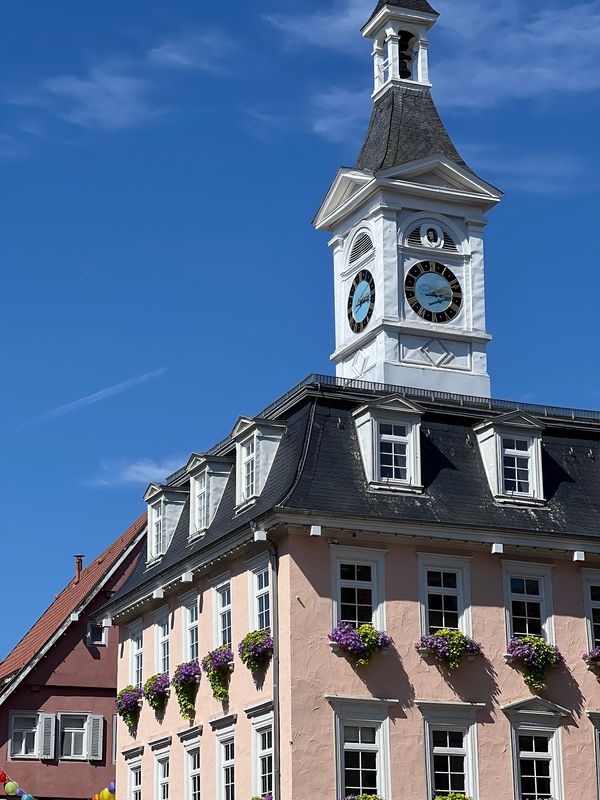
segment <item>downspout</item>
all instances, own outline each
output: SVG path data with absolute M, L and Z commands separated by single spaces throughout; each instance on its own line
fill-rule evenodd
M 272 582 L 272 628 L 273 642 L 272 675 L 273 715 L 273 770 L 274 796 L 275 800 L 281 800 L 280 741 L 281 737 L 280 706 L 279 630 L 278 570 L 279 566 L 277 545 L 270 539 L 266 538 L 269 547 Z

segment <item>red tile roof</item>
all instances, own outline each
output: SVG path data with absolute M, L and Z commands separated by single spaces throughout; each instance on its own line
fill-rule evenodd
M 147 515 L 144 514 L 97 558 L 81 572 L 80 580 L 73 579 L 29 631 L 0 665 L 0 680 L 4 679 L 20 670 L 28 664 L 84 601 L 103 580 L 125 551 L 133 542 L 145 526 Z

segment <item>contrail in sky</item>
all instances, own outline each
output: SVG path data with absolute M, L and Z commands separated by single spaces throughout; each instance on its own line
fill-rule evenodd
M 161 376 L 167 371 L 166 366 L 157 370 L 135 377 L 123 382 L 103 389 L 95 393 L 81 398 L 56 408 L 42 414 L 38 419 L 45 419 L 58 417 L 97 403 L 121 393 L 125 392 L 134 387 L 145 383 Z

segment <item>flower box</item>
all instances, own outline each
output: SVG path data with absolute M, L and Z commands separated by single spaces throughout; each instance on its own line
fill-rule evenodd
M 452 671 L 457 669 L 464 660 L 473 661 L 475 656 L 483 654 L 481 648 L 475 641 L 458 630 L 450 629 L 441 629 L 434 634 L 421 637 L 414 647 L 422 658 L 432 658 L 442 663 L 443 666 Z
M 506 656 L 507 662 L 512 665 L 516 664 L 523 668 L 524 680 L 531 690 L 537 692 L 545 690 L 547 686 L 545 675 L 547 669 L 564 663 L 564 658 L 556 646 L 549 644 L 541 637 L 532 635 L 528 635 L 520 637 L 514 637 L 510 640 Z
M 378 631 L 370 624 L 365 624 L 356 629 L 348 622 L 339 622 L 335 629 L 329 633 L 330 644 L 336 645 L 338 649 L 354 661 L 355 665 L 360 667 L 368 665 L 376 652 L 382 652 L 391 647 L 393 641 L 387 634 Z
M 600 647 L 595 647 L 590 651 L 582 656 L 582 658 L 588 667 L 591 671 L 596 671 L 600 670 Z

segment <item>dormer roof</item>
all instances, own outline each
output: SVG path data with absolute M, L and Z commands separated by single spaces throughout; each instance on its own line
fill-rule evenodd
M 231 433 L 231 439 L 235 440 L 249 430 L 262 427 L 265 428 L 285 428 L 286 426 L 284 422 L 277 421 L 257 417 L 255 418 L 243 416 L 239 417 Z
M 386 6 L 404 9 L 411 11 L 439 16 L 438 12 L 436 12 L 427 0 L 378 0 L 377 5 L 367 23 L 367 24 L 378 14 L 380 10 Z
M 354 416 L 358 416 L 368 410 L 371 411 L 403 413 L 407 413 L 415 415 L 422 415 L 426 411 L 419 405 L 398 394 L 394 394 L 371 403 L 361 406 L 353 412 Z
M 177 487 L 155 483 L 150 483 L 145 492 L 143 498 L 146 502 L 150 502 L 155 497 L 164 493 L 167 493 L 171 495 L 181 494 L 182 496 L 187 494 L 188 490 L 186 486 Z
M 491 428 L 504 428 L 502 427 L 523 429 L 530 432 L 542 432 L 546 426 L 536 417 L 523 411 L 517 410 L 491 418 L 480 423 L 473 428 L 477 432 L 481 432 Z

